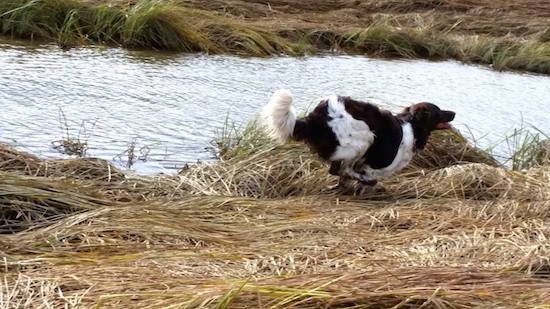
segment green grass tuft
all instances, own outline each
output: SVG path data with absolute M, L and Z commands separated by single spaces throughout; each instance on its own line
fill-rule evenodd
M 271 139 L 267 135 L 261 126 L 258 119 L 255 119 L 247 123 L 247 125 L 243 128 L 238 128 L 234 123 L 230 123 L 228 119 L 226 118 L 225 124 L 213 142 L 213 150 L 219 159 L 228 159 L 238 157 L 245 157 L 260 150 L 264 150 L 275 145 Z
M 262 56 L 282 53 L 295 54 L 294 45 L 275 33 L 244 25 L 219 15 L 180 6 L 170 1 L 150 0 L 142 0 L 129 7 L 120 7 L 104 5 L 93 5 L 74 1 L 56 0 L 49 1 L 41 0 L 9 0 L 0 4 L 0 12 L 1 34 L 33 40 L 55 40 L 60 46 L 65 47 L 90 43 L 112 44 L 133 48 L 148 48 L 189 52 L 200 52 L 215 53 L 228 52 Z
M 185 10 L 180 8 L 175 8 L 164 1 L 141 1 L 129 10 L 125 24 L 122 33 L 122 41 L 123 45 L 131 47 L 151 47 L 160 49 L 179 50 L 188 52 L 199 51 L 203 50 L 207 52 L 215 49 L 212 42 L 194 26 L 190 20 L 185 15 Z
M 77 9 L 83 5 L 78 2 L 69 0 L 33 0 L 29 1 L 17 0 L 4 0 L 0 5 L 0 13 L 1 33 L 13 36 L 32 39 L 39 38 L 56 38 L 61 31 L 69 27 L 63 24 L 68 21 L 73 23 L 70 18 L 67 18 L 73 10 Z

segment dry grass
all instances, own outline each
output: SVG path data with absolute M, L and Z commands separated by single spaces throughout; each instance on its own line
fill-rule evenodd
M 505 170 L 483 152 L 467 144 L 459 133 L 452 131 L 435 135 L 426 150 L 407 171 L 383 181 L 378 188 L 357 196 L 323 191 L 337 180 L 327 174 L 327 167 L 299 144 L 274 145 L 251 127 L 246 134 L 226 135 L 217 145 L 229 145 L 216 164 L 192 166 L 173 177 L 129 177 L 101 160 L 46 161 L 2 146 L 0 182 L 0 211 L 3 219 L 0 242 L 2 280 L 0 286 L 0 306 L 5 308 L 68 307 L 118 308 L 125 307 L 176 308 L 216 307 L 225 308 L 312 308 L 327 307 L 350 308 L 399 308 L 544 307 L 550 303 L 549 283 L 550 273 L 550 166 L 546 160 L 522 172 Z

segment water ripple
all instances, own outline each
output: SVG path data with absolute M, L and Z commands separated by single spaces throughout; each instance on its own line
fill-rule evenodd
M 348 95 L 380 104 L 396 111 L 412 102 L 431 101 L 443 107 L 457 111 L 456 125 L 463 130 L 471 130 L 482 146 L 489 146 L 501 140 L 504 135 L 524 121 L 550 133 L 550 122 L 544 111 L 550 100 L 550 78 L 531 74 L 501 73 L 480 67 L 463 65 L 455 62 L 392 61 L 346 56 L 325 56 L 301 58 L 241 58 L 228 56 L 180 55 L 161 53 L 130 52 L 119 49 L 81 48 L 63 51 L 51 46 L 30 48 L 0 43 L 0 138 L 32 152 L 49 157 L 58 156 L 50 143 L 65 136 L 60 109 L 66 116 L 71 136 L 80 136 L 90 142 L 89 155 L 112 160 L 124 153 L 130 142 L 135 141 L 138 148 L 150 149 L 149 158 L 167 168 L 179 167 L 185 162 L 210 159 L 211 155 L 207 148 L 228 117 L 238 124 L 244 124 L 259 111 L 273 90 L 282 87 L 290 88 L 295 95 L 298 111 L 315 105 L 320 98 L 333 93 Z

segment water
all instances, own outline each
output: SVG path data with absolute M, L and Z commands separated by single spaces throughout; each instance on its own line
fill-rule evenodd
M 124 166 L 124 152 L 132 141 L 147 155 L 148 162 L 141 165 L 139 172 L 148 173 L 177 169 L 187 162 L 212 159 L 211 142 L 228 120 L 242 126 L 256 114 L 275 89 L 286 86 L 294 93 L 297 109 L 301 111 L 316 104 L 321 97 L 335 93 L 373 102 L 395 111 L 413 102 L 428 101 L 457 112 L 454 124 L 462 133 L 482 147 L 488 147 L 498 143 L 515 128 L 532 124 L 545 133 L 550 133 L 550 120 L 546 113 L 550 106 L 550 77 L 530 74 L 501 73 L 482 67 L 465 65 L 449 61 L 443 62 L 382 60 L 348 56 L 322 56 L 299 58 L 242 58 L 238 57 L 135 52 L 110 48 L 81 48 L 63 51 L 54 46 L 23 46 L 0 43 L 0 140 L 44 157 L 53 158 L 62 157 L 52 146 L 52 142 L 66 135 L 65 126 L 73 137 L 78 135 L 89 144 L 88 155 L 103 158 Z M 508 150 L 501 144 L 497 151 L 503 153 Z

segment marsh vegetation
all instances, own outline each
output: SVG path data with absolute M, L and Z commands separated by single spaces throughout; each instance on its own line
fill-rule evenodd
M 218 1 L 98 0 L 5 0 L 0 5 L 0 33 L 10 37 L 54 41 L 64 48 L 85 44 L 102 44 L 138 48 L 181 51 L 185 52 L 226 53 L 259 56 L 282 55 L 300 55 L 332 51 L 365 54 L 370 56 L 439 59 L 454 59 L 465 62 L 487 64 L 498 70 L 521 70 L 550 74 L 550 50 L 547 1 L 524 0 L 511 3 L 507 1 L 489 1 L 467 2 L 451 0 L 439 1 L 426 0 L 416 1 L 294 1 L 280 0 L 271 2 L 228 0 Z
M 325 190 L 338 180 L 329 174 L 327 166 L 300 144 L 278 145 L 268 139 L 254 121 L 241 131 L 226 126 L 214 143 L 218 161 L 187 166 L 176 175 L 140 176 L 126 173 L 105 160 L 86 157 L 86 139 L 70 134 L 65 120 L 62 138 L 55 145 L 82 159 L 46 159 L 0 144 L 0 307 L 186 308 L 203 307 L 236 308 L 268 307 L 277 308 L 407 308 L 544 307 L 550 302 L 550 147 L 547 136 L 520 129 L 504 139 L 511 155 L 496 160 L 489 151 L 477 148 L 454 129 L 435 133 L 427 146 L 404 171 L 360 195 Z M 63 48 L 92 44 L 189 52 L 222 53 L 261 56 L 338 52 L 358 53 L 372 56 L 461 60 L 492 65 L 494 69 L 515 69 L 550 74 L 550 53 L 547 5 L 544 1 L 395 1 L 294 1 L 218 0 L 214 1 L 96 0 L 4 0 L 0 2 L 0 31 L 4 36 L 40 41 L 55 41 Z M 130 142 L 127 152 L 121 154 L 130 163 L 140 159 L 136 142 Z
M 3 274 L 0 302 L 3 307 L 31 306 L 138 307 L 207 307 L 238 308 L 261 307 L 295 308 L 334 307 L 462 308 L 480 306 L 534 306 L 548 303 L 549 252 L 547 244 L 549 235 L 550 166 L 547 159 L 529 165 L 522 171 L 505 169 L 487 153 L 472 146 L 456 131 L 438 132 L 427 147 L 403 173 L 383 181 L 378 188 L 359 196 L 324 192 L 325 187 L 337 181 L 327 173 L 327 167 L 300 144 L 275 145 L 253 123 L 244 131 L 227 131 L 216 143 L 223 150 L 217 163 L 192 165 L 175 176 L 128 176 L 101 159 L 45 160 L 4 146 L 0 150 L 0 209 Z

